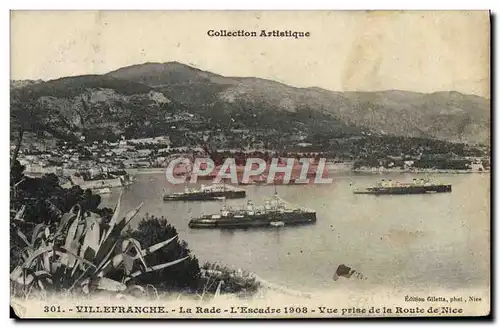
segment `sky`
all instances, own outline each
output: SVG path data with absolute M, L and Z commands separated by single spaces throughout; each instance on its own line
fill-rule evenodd
M 489 13 L 485 11 L 271 11 L 264 12 L 236 11 L 170 11 L 12 11 L 11 16 L 11 79 L 53 79 L 66 76 L 89 74 L 102 74 L 121 67 L 148 62 L 161 62 L 176 61 L 226 76 L 251 76 L 269 79 L 298 87 L 314 86 L 337 91 L 405 90 L 427 92 L 455 90 L 464 93 L 489 97 L 490 71 L 490 30 Z M 207 36 L 207 30 L 241 30 L 250 31 L 271 30 L 275 29 L 310 32 L 310 37 L 301 39 L 285 38 L 220 38 Z

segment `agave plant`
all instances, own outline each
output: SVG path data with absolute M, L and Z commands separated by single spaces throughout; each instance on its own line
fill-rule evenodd
M 132 279 L 146 272 L 151 272 L 172 266 L 185 260 L 188 256 L 169 262 L 153 266 L 148 266 L 145 260 L 145 256 L 164 247 L 177 238 L 176 236 L 147 248 L 143 249 L 138 241 L 132 238 L 123 238 L 121 233 L 138 212 L 141 207 L 142 203 L 123 217 L 119 217 L 121 198 L 121 194 L 109 224 L 104 224 L 102 218 L 94 213 L 82 213 L 82 209 L 77 204 L 68 213 L 64 213 L 56 224 L 50 225 L 40 224 L 35 227 L 30 240 L 17 228 L 17 235 L 23 244 L 22 263 L 12 270 L 10 278 L 14 283 L 30 289 L 35 288 L 71 292 L 82 292 L 87 294 L 98 289 L 112 291 L 124 291 Z M 16 215 L 11 224 L 15 227 L 16 221 L 22 220 L 23 212 L 22 208 Z M 121 277 L 120 281 L 111 279 L 111 277 Z M 137 271 L 132 270 L 139 267 Z

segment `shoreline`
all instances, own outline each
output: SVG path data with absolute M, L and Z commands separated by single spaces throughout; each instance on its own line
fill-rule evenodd
M 479 171 L 465 170 L 443 169 L 438 170 L 436 169 L 419 169 L 415 170 L 415 169 L 411 170 L 391 169 L 386 169 L 382 170 L 374 168 L 375 169 L 354 169 L 349 172 L 358 173 L 372 173 L 376 174 L 389 173 L 409 173 L 422 174 L 426 173 L 427 174 L 489 174 L 491 170 Z
M 332 165 L 326 165 L 325 171 L 329 173 L 347 172 L 358 173 L 370 173 L 374 174 L 393 173 L 436 174 L 487 174 L 491 173 L 491 170 L 478 171 L 476 170 L 466 170 L 444 169 L 397 169 L 363 168 L 354 169 L 349 165 L 341 165 L 336 164 Z M 156 174 L 163 174 L 166 172 L 166 168 L 128 168 L 123 170 L 129 175 Z M 34 176 L 38 176 L 51 173 L 57 173 L 52 169 L 48 168 L 45 170 L 29 171 L 25 171 L 25 174 Z M 62 174 L 64 176 L 69 176 L 78 170 L 75 169 L 65 169 Z
M 385 173 L 396 173 L 433 174 L 487 174 L 491 173 L 491 170 L 478 171 L 466 170 L 442 169 L 410 169 L 406 170 L 398 169 L 385 169 L 371 168 L 355 169 L 343 167 L 341 168 L 335 168 L 329 167 L 324 171 L 335 173 L 341 172 L 364 173 L 382 174 Z M 124 169 L 129 174 L 154 174 L 165 173 L 166 168 L 136 168 L 132 169 Z

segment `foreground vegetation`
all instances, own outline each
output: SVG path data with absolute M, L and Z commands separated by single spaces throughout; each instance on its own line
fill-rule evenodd
M 62 293 L 69 296 L 82 295 L 92 295 L 100 292 L 139 295 L 152 294 L 184 293 L 199 298 L 203 298 L 222 293 L 229 293 L 248 296 L 257 291 L 259 284 L 251 275 L 225 267 L 206 264 L 204 268 L 200 268 L 197 258 L 191 253 L 186 242 L 179 240 L 176 229 L 166 219 L 147 215 L 139 223 L 136 229 L 131 229 L 127 224 L 137 216 L 142 204 L 124 215 L 120 213 L 121 204 L 119 199 L 114 210 L 100 207 L 100 196 L 92 194 L 90 190 L 83 191 L 78 187 L 63 189 L 54 175 L 47 175 L 41 178 L 29 178 L 23 174 L 23 168 L 17 161 L 11 169 L 10 262 L 11 295 L 27 298 L 50 293 Z

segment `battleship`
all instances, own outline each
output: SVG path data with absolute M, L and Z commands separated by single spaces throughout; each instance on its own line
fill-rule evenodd
M 266 185 L 267 183 L 267 176 L 263 175 L 261 175 L 257 177 L 252 179 L 249 179 L 248 182 L 245 182 L 241 180 L 238 183 L 241 185 Z
M 451 184 L 445 184 L 433 183 L 428 180 L 420 179 L 413 179 L 413 182 L 407 183 L 394 182 L 391 180 L 386 181 L 382 180 L 378 182 L 376 186 L 367 188 L 359 189 L 355 189 L 353 193 L 357 194 L 391 195 L 416 194 L 426 194 L 450 192 L 453 190 Z
M 299 178 L 290 178 L 286 183 L 283 177 L 276 177 L 271 183 L 275 185 L 300 185 L 307 184 L 307 180 L 303 180 Z M 259 176 L 258 178 L 252 179 L 247 182 L 240 181 L 238 185 L 266 185 L 270 184 L 268 181 L 268 177 L 264 175 L 265 176 Z M 306 177 L 310 177 L 309 175 Z
M 164 201 L 208 201 L 229 199 L 246 198 L 246 190 L 227 185 L 213 185 L 209 186 L 201 185 L 200 189 L 191 189 L 187 188 L 182 192 L 178 192 L 164 195 L 163 198 Z
M 220 213 L 216 214 L 206 215 L 190 220 L 189 225 L 190 228 L 213 228 L 232 229 L 236 228 L 273 227 L 278 227 L 296 225 L 312 224 L 316 222 L 316 211 L 289 204 L 276 194 L 270 199 L 266 199 L 265 203 L 263 207 L 255 207 L 252 201 L 248 200 L 246 207 L 242 209 L 238 209 L 234 210 L 225 203 L 221 208 Z

